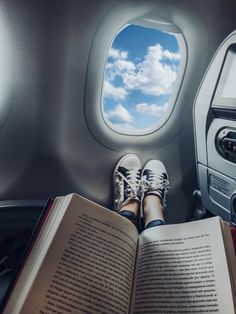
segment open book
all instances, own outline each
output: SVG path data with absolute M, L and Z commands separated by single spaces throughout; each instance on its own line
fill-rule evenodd
M 127 313 L 224 313 L 231 314 L 235 313 L 235 299 L 236 267 L 235 255 L 229 228 L 219 217 L 210 218 L 205 220 L 174 225 L 167 225 L 150 228 L 139 235 L 132 223 L 117 214 L 102 207 L 75 194 L 57 198 L 48 212 L 20 273 L 3 312 L 8 314 L 25 313 L 43 314 L 56 313 L 112 313 L 116 314 Z

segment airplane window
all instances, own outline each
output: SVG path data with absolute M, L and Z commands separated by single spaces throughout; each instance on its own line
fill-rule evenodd
M 127 134 L 148 133 L 152 127 L 158 128 L 163 120 L 167 119 L 169 110 L 174 101 L 171 97 L 174 85 L 177 77 L 181 59 L 181 53 L 178 41 L 175 35 L 150 28 L 134 25 L 128 25 L 119 32 L 115 38 L 108 52 L 103 85 L 102 102 L 102 110 L 104 119 L 110 128 L 120 133 Z

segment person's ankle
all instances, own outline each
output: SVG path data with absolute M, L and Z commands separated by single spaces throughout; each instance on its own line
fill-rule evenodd
M 127 219 L 132 222 L 137 229 L 138 229 L 138 223 L 139 205 L 139 201 L 135 200 L 129 200 L 129 202 L 121 207 L 118 211 L 119 214 Z
M 162 202 L 160 197 L 156 195 L 153 195 L 149 194 L 151 195 L 146 195 L 144 198 L 143 207 L 145 226 L 146 226 L 152 221 L 156 220 L 160 220 L 164 221 L 163 210 Z
M 148 212 L 146 212 L 144 218 L 144 224 L 145 228 L 150 222 L 157 220 L 165 221 L 163 215 L 158 213 Z
M 144 208 L 148 208 L 152 207 L 153 203 L 156 206 L 161 206 L 162 208 L 162 201 L 161 197 L 155 194 L 148 194 L 144 196 L 143 203 Z
M 127 211 L 127 210 L 131 212 L 137 216 L 138 214 L 139 206 L 139 202 L 136 200 L 130 200 L 129 202 L 120 208 L 118 212 Z

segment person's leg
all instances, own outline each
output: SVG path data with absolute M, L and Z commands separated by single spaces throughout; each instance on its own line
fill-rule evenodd
M 164 222 L 163 207 L 161 202 L 161 198 L 156 195 L 153 195 L 151 194 L 144 197 L 143 205 L 144 209 L 143 211 L 144 211 L 145 226 L 146 226 L 150 223 L 155 220 L 158 220 Z
M 136 155 L 132 154 L 127 154 L 120 159 L 117 164 L 115 168 L 113 176 L 114 202 L 114 210 L 124 217 L 132 221 L 137 227 L 137 218 L 139 209 L 140 199 L 140 190 L 141 168 L 141 163 L 139 159 Z
M 144 194 L 143 195 L 141 214 L 143 216 L 144 224 L 144 228 L 146 229 L 151 227 L 160 225 L 165 224 L 163 213 L 164 208 L 166 205 L 166 197 L 169 186 L 168 176 L 166 169 L 164 165 L 161 161 L 157 160 L 150 160 L 145 165 L 142 173 L 141 182 L 142 189 Z

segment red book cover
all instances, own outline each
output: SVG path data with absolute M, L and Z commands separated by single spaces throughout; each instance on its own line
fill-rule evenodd
M 231 233 L 233 241 L 235 253 L 236 255 L 236 227 L 231 227 Z

